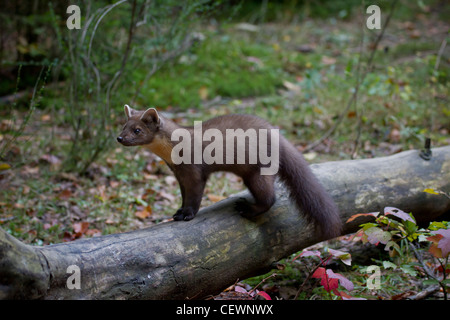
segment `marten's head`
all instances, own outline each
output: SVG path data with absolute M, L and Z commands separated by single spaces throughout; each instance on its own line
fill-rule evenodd
M 128 119 L 122 130 L 121 134 L 117 138 L 118 142 L 125 146 L 131 146 L 146 145 L 152 143 L 155 137 L 162 125 L 162 120 L 155 108 L 150 108 L 144 111 L 135 110 L 127 105 L 124 106 L 125 113 Z

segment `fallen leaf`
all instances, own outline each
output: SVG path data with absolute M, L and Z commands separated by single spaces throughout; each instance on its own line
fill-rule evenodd
M 61 191 L 57 196 L 57 198 L 64 200 L 65 200 L 69 199 L 72 195 L 72 191 L 68 189 L 65 189 Z
M 11 167 L 9 164 L 5 163 L 0 163 L 0 171 L 2 171 L 10 169 Z
M 89 229 L 84 233 L 88 236 L 92 236 L 94 237 L 102 235 L 102 231 L 98 229 Z
M 199 90 L 198 91 L 199 96 L 203 101 L 206 100 L 207 100 L 209 92 L 207 87 L 205 86 L 201 86 Z
M 244 293 L 248 293 L 246 289 L 245 289 L 240 286 L 235 286 L 234 291 L 237 292 Z
M 78 234 L 78 233 L 83 234 L 87 231 L 89 226 L 89 222 L 77 222 L 79 223 L 74 223 L 73 226 L 74 232 Z
M 354 297 L 353 297 L 344 292 L 339 292 L 342 299 L 345 300 L 368 300 L 364 298 Z
M 310 161 L 314 160 L 317 157 L 317 153 L 315 152 L 309 152 L 307 153 L 303 153 L 303 157 L 307 160 Z
M 239 23 L 235 25 L 235 28 L 238 30 L 252 32 L 257 32 L 259 31 L 259 27 L 256 25 L 255 25 L 248 23 Z
M 433 189 L 431 188 L 427 188 L 422 191 L 430 194 L 438 195 L 441 194 L 437 192 Z M 1 171 L 1 167 L 0 169 Z
M 175 186 L 177 183 L 177 179 L 173 176 L 169 175 L 164 178 L 165 183 L 170 186 Z
M 347 115 L 348 118 L 355 118 L 356 116 L 356 112 L 354 111 L 349 111 Z
M 110 187 L 115 188 L 119 187 L 120 186 L 120 182 L 118 181 L 113 181 L 113 180 L 109 182 L 110 186 Z
M 57 165 L 61 163 L 61 159 L 53 155 L 47 154 L 45 154 L 40 157 L 40 160 L 42 160 L 49 163 L 49 164 L 56 165 Z
M 392 142 L 396 143 L 400 141 L 401 135 L 399 130 L 395 128 L 394 128 L 390 131 L 389 136 L 389 140 Z
M 286 80 L 283 81 L 283 86 L 290 91 L 291 91 L 295 93 L 300 93 L 301 89 L 301 87 L 300 86 Z
M 151 206 L 145 206 L 143 210 L 135 212 L 135 216 L 140 219 L 143 220 L 151 216 L 152 214 L 152 210 Z
M 158 196 L 159 196 L 166 199 L 170 201 L 175 201 L 175 196 L 171 194 L 164 191 L 160 191 L 159 193 L 158 191 Z
M 262 291 L 258 291 L 257 295 L 263 296 L 262 297 L 266 300 L 272 300 L 271 298 L 266 292 Z
M 336 59 L 331 57 L 323 56 L 321 62 L 325 65 L 332 65 L 336 63 Z
M 226 199 L 226 197 L 212 194 L 207 194 L 208 199 L 213 202 L 215 203 L 222 200 Z
M 410 32 L 409 35 L 412 39 L 416 39 L 421 37 L 421 32 L 418 30 L 414 30 Z

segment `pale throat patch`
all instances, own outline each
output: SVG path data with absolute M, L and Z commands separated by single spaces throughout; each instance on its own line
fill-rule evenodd
M 172 143 L 166 139 L 158 136 L 156 136 L 153 141 L 149 144 L 143 146 L 164 160 L 168 163 L 171 164 L 173 163 L 171 157 L 171 155 L 173 147 Z

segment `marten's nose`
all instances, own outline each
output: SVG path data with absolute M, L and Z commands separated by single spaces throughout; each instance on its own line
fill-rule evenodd
M 117 140 L 120 144 L 123 140 L 123 137 L 119 136 L 118 138 L 117 136 Z

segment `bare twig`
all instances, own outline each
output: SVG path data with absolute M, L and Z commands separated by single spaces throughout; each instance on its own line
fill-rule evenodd
M 128 33 L 128 38 L 126 47 L 125 51 L 120 69 L 116 72 L 113 78 L 110 82 L 107 87 L 106 102 L 105 106 L 106 106 L 105 114 L 108 114 L 110 99 L 110 92 L 112 88 L 122 74 L 128 59 L 131 47 L 131 44 L 135 27 L 136 27 L 135 23 L 136 1 L 137 0 L 134 0 L 132 6 L 132 14 L 129 28 Z
M 370 70 L 371 70 L 376 50 L 381 40 L 388 25 L 392 15 L 394 11 L 395 6 L 398 0 L 394 0 L 391 5 L 391 9 L 382 28 L 380 33 L 376 39 L 367 63 L 367 67 L 360 79 L 359 76 L 352 95 L 343 111 L 340 113 L 338 118 L 334 124 L 322 137 L 317 140 L 306 146 L 304 150 L 305 152 L 310 150 L 321 144 L 321 143 L 333 134 L 337 128 L 344 118 L 350 108 L 356 100 L 359 89 L 360 83 L 362 83 Z
M 260 281 L 257 285 L 248 292 L 249 295 L 251 295 L 251 293 L 255 291 L 259 286 L 269 279 L 273 277 L 276 277 L 277 275 L 278 274 L 274 273 Z
M 325 259 L 320 259 L 320 262 L 315 266 L 313 270 L 309 272 L 307 277 L 304 281 L 300 287 L 297 291 L 296 296 L 295 294 L 294 300 L 297 300 L 300 293 L 301 292 L 303 291 L 303 288 L 308 281 L 318 268 L 322 266 L 327 264 L 331 257 L 331 255 L 330 255 Z
M 445 37 L 442 42 L 437 56 L 436 62 L 434 67 L 434 71 L 438 71 L 437 70 L 439 67 L 441 56 L 442 56 L 446 46 L 447 42 L 447 38 Z

